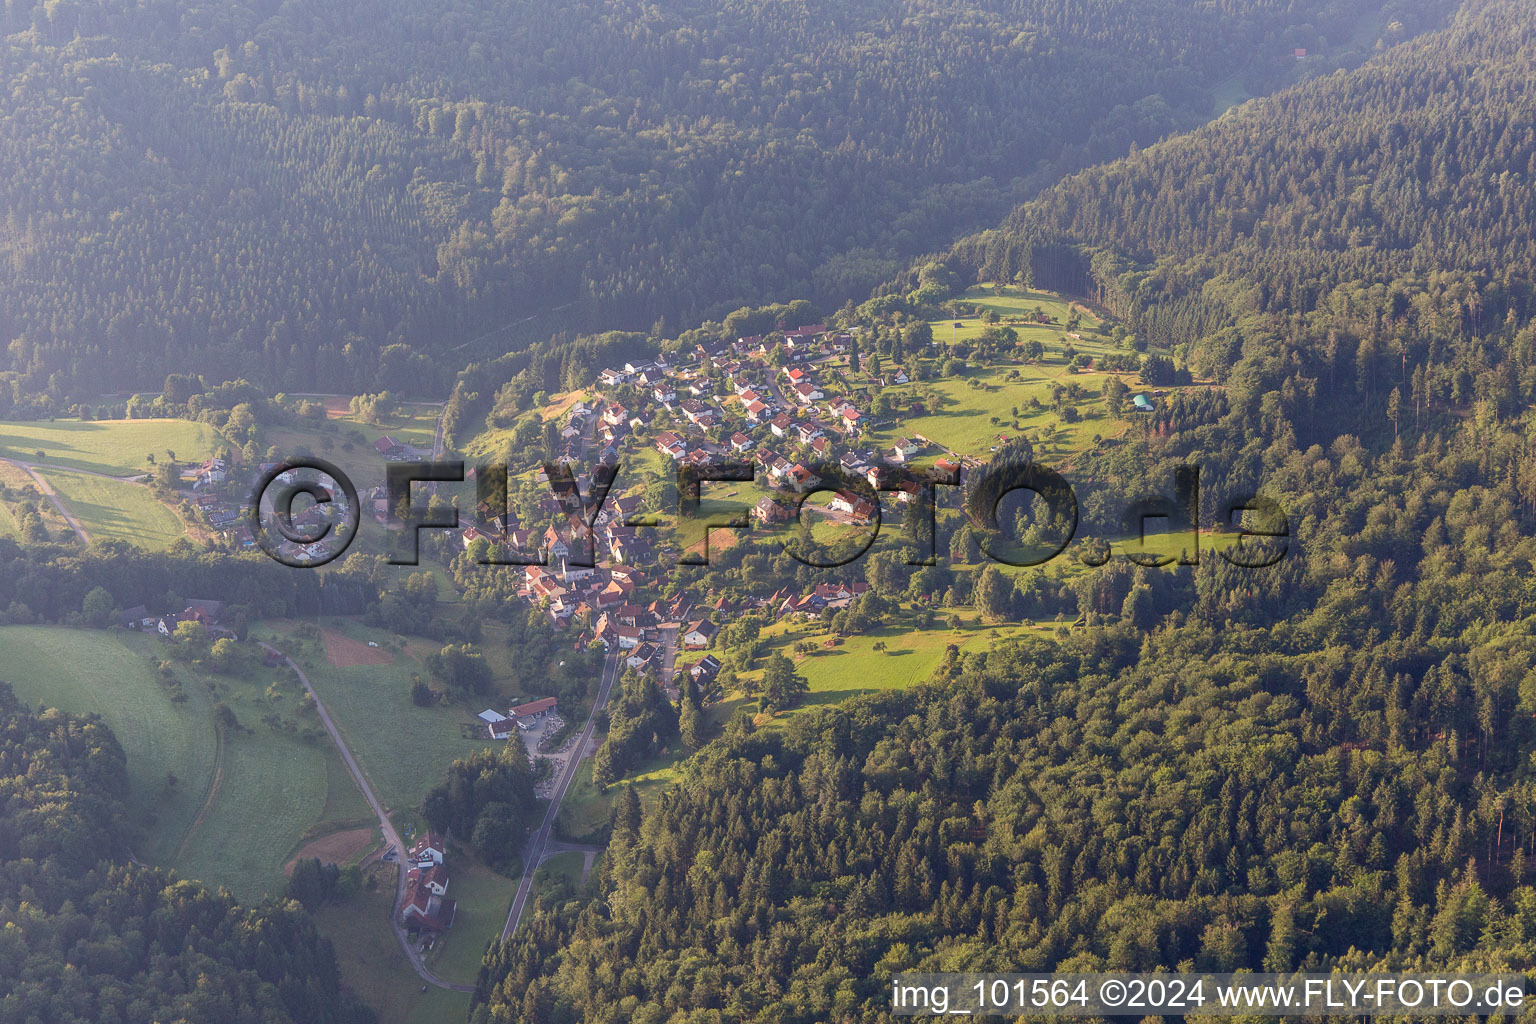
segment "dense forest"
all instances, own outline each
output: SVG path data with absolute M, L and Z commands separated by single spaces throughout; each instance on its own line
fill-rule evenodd
M 1291 523 L 1289 554 L 1268 570 L 1241 569 L 1209 556 L 1197 567 L 1146 569 L 1115 562 L 1078 578 L 1076 593 L 1041 593 L 1037 576 L 981 572 L 975 600 L 992 605 L 1066 601 L 1082 622 L 1050 639 L 1001 641 L 982 653 L 951 651 L 933 681 L 913 692 L 859 698 L 763 730 L 737 718 L 642 815 L 621 800 L 596 898 L 549 902 L 486 958 L 472 1021 L 498 1024 L 683 1020 L 803 1022 L 888 1020 L 888 975 L 906 970 L 1524 968 L 1536 953 L 1532 752 L 1536 714 L 1536 444 L 1536 306 L 1532 302 L 1532 61 L 1536 32 L 1518 0 L 1472 0 L 1453 26 L 1357 70 L 1247 105 L 1208 127 L 1063 182 L 990 231 L 904 273 L 885 291 L 896 308 L 936 262 L 963 279 L 1016 280 L 1089 292 L 1194 376 L 1122 443 L 1088 452 L 1077 467 L 1086 519 L 1123 494 L 1168 490 L 1174 466 L 1196 463 L 1216 491 L 1258 490 L 1277 501 Z M 904 583 L 894 564 L 870 563 L 872 590 L 850 614 Z M 710 572 L 752 572 L 745 556 Z
M 229 895 L 150 869 L 129 865 L 121 826 L 125 757 L 114 736 L 99 720 L 27 708 L 0 682 L 0 1020 L 25 1024 L 182 1021 L 216 1021 L 222 1024 L 365 1024 L 377 1016 L 341 991 L 334 951 L 295 901 L 244 908 Z
M 1118 155 L 1210 117 L 1216 86 L 1265 92 L 1296 71 L 1292 50 L 1310 47 L 1324 71 L 1436 24 L 1451 0 L 1121 0 L 805 5 L 743 2 L 428 4 L 360 0 L 304 7 L 267 0 L 190 7 L 42 0 L 4 5 L 0 166 L 7 168 L 0 242 L 11 272 L 0 302 L 1 369 L 21 375 L 27 390 L 77 398 L 157 386 L 168 372 L 192 371 L 292 391 L 383 390 L 441 397 L 459 365 L 565 329 L 646 328 L 662 316 L 677 322 L 790 293 L 835 300 L 862 294 L 912 256 L 991 221 L 1061 173 Z

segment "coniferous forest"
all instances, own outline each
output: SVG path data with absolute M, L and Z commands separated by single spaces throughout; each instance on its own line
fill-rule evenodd
M 178 7 L 90 1 L 7 4 L 0 16 L 6 107 L 0 141 L 8 281 L 0 301 L 4 363 L 31 390 L 80 395 L 155 387 L 172 371 L 251 380 L 282 391 L 388 390 L 440 399 L 463 363 L 561 331 L 674 324 L 787 295 L 859 299 L 911 257 L 988 223 L 1055 177 L 1204 121 L 1223 82 L 1261 93 L 1282 82 L 1293 47 L 1326 48 L 1356 62 L 1370 47 L 1347 45 L 1362 24 L 1380 23 L 1387 43 L 1433 26 L 1451 7 L 1449 0 L 1225 0 L 1128 0 L 802 5 L 672 0 L 662 4 L 396 4 L 367 0 L 303 7 L 264 2 Z

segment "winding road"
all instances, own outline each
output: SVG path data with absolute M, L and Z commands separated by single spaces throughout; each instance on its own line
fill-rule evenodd
M 474 986 L 447 982 L 439 978 L 427 967 L 399 921 L 398 913 L 405 897 L 407 885 L 406 847 L 367 779 L 302 669 L 284 652 L 262 641 L 258 641 L 261 647 L 275 655 L 281 656 L 296 675 L 313 701 L 319 717 L 368 804 L 376 815 L 387 848 L 396 850 L 397 890 L 390 914 L 390 924 L 414 970 L 423 981 L 441 988 L 462 992 L 474 992 Z
M 622 655 L 615 649 L 605 660 L 599 689 L 591 711 L 554 792 L 541 825 L 531 838 L 523 858 L 523 875 L 510 909 L 501 937 L 505 943 L 515 931 L 529 899 L 536 870 L 543 861 L 561 852 L 576 851 L 586 852 L 586 847 L 551 841 L 554 825 L 563 801 L 588 750 L 595 727 L 597 714 L 605 707 L 618 673 Z

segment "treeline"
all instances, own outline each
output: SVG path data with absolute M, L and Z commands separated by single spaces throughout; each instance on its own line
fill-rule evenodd
M 251 619 L 326 614 L 354 614 L 376 604 L 387 573 L 374 559 L 358 558 L 334 573 L 296 571 L 260 554 L 233 555 L 221 552 L 149 552 L 108 539 L 87 550 L 43 544 L 18 545 L 13 539 L 0 537 L 0 612 L 10 622 L 63 622 L 87 612 L 86 597 L 98 589 L 104 593 L 107 609 L 125 610 L 142 605 L 153 614 L 182 610 L 191 599 L 222 600 Z
M 1209 117 L 1214 87 L 1237 71 L 1251 90 L 1268 90 L 1290 72 L 1293 46 L 1324 50 L 1380 10 L 1388 42 L 1424 28 L 1446 5 L 1357 0 L 1233 0 L 1216 6 L 1180 0 L 944 4 L 926 0 L 816 8 L 669 0 L 661 5 L 534 2 L 512 13 L 477 0 L 421 7 L 356 0 L 317 11 L 220 3 L 192 12 L 91 3 L 15 3 L 0 12 L 9 45 L 0 68 L 11 101 L 0 166 L 16 169 L 6 181 L 2 235 L 13 272 L 0 311 L 9 369 L 22 375 L 27 390 L 91 395 L 150 387 L 170 371 L 258 381 L 274 389 L 444 394 L 458 361 L 441 357 L 463 344 L 477 357 L 567 329 L 644 328 L 660 316 L 687 320 L 790 292 L 834 299 L 863 292 L 938 239 L 984 224 L 1065 171 L 1115 156 Z
M 93 1024 L 109 1020 L 146 1024 L 158 1020 L 236 1024 L 370 1024 L 377 1016 L 341 989 L 334 951 L 295 901 L 243 907 L 228 894 L 151 869 L 123 865 L 122 806 L 126 775 L 124 754 L 110 731 L 96 717 L 81 719 L 51 709 L 34 711 L 18 702 L 9 687 L 0 682 L 0 1020 Z

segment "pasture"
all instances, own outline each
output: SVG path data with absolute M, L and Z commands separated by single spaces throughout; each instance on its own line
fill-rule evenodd
M 26 703 L 54 706 L 74 714 L 98 713 L 115 734 L 127 754 L 128 814 L 136 856 L 153 863 L 170 864 L 210 791 L 215 776 L 219 741 L 212 717 L 212 701 L 201 687 L 184 688 L 185 702 L 173 702 L 171 688 L 157 677 L 150 654 L 158 642 L 139 635 L 56 627 L 0 626 L 0 675 Z M 176 785 L 166 784 L 174 772 Z
M 449 854 L 450 878 L 449 896 L 457 901 L 453 927 L 438 940 L 427 958 L 428 964 L 439 977 L 451 982 L 473 984 L 488 942 L 499 937 L 521 877 L 508 878 L 477 862 L 462 850 L 456 849 Z
M 95 542 L 106 539 L 123 540 L 147 550 L 165 550 L 186 533 L 185 524 L 143 485 L 68 470 L 45 468 L 37 471 L 45 478 Z
M 303 668 L 383 802 L 392 813 L 413 813 L 428 790 L 444 779 L 450 761 L 492 744 L 489 739 L 465 739 L 460 725 L 471 721 L 473 712 L 462 706 L 417 707 L 409 699 L 413 673 L 428 678 L 427 669 L 407 652 L 398 650 L 389 664 L 334 666 L 319 640 L 296 640 L 289 623 L 266 623 L 252 632 L 290 654 Z M 325 627 L 361 640 L 386 644 L 392 634 L 339 620 L 326 620 Z M 497 699 L 487 696 L 485 704 L 494 704 Z
M 271 728 L 261 718 L 271 712 L 297 722 L 298 685 L 283 671 L 257 669 L 249 658 L 244 675 L 203 674 L 182 661 L 169 664 L 184 700 L 173 700 L 174 689 L 155 667 L 169 652 L 158 638 L 132 633 L 41 627 L 0 627 L 0 664 L 21 697 L 76 713 L 98 712 L 118 737 L 128 757 L 129 796 L 127 806 L 134 853 L 140 859 L 231 890 L 247 900 L 282 891 L 284 865 L 308 835 L 369 819 L 367 808 L 329 742 Z M 226 703 L 242 728 L 222 734 L 214 723 L 215 703 Z M 281 697 L 268 696 L 267 686 L 276 681 Z
M 153 419 L 85 421 L 71 420 L 0 422 L 0 456 L 116 476 L 129 476 L 151 471 L 155 460 L 165 460 L 172 451 L 179 462 L 202 461 L 224 443 L 221 437 L 210 425 L 182 419 Z

